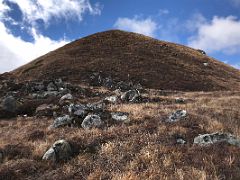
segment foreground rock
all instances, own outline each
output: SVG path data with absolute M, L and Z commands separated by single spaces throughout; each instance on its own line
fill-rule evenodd
M 88 115 L 83 121 L 81 125 L 84 129 L 88 129 L 95 128 L 99 127 L 103 124 L 101 119 L 100 116 L 96 115 Z
M 172 113 L 166 121 L 167 122 L 176 122 L 183 119 L 187 116 L 187 114 L 186 110 L 177 110 L 176 112 Z
M 72 155 L 72 150 L 70 144 L 65 140 L 57 140 L 52 146 L 44 155 L 42 159 L 45 160 L 55 163 L 61 161 L 65 161 L 69 159 Z
M 60 98 L 59 103 L 61 105 L 66 104 L 70 104 L 72 102 L 73 98 L 72 94 L 69 93 L 65 95 Z
M 111 115 L 113 120 L 120 122 L 125 122 L 125 123 L 130 121 L 129 117 L 129 113 L 121 112 L 112 112 Z
M 73 122 L 73 118 L 68 115 L 64 115 L 64 116 L 56 118 L 54 121 L 53 125 L 50 126 L 50 128 L 54 128 L 70 125 L 72 125 Z
M 224 142 L 229 143 L 227 144 L 234 145 L 240 147 L 240 139 L 238 139 L 234 136 L 230 134 L 226 133 L 222 133 L 216 132 L 217 133 L 207 134 L 200 135 L 194 138 L 194 144 L 199 144 L 197 145 L 205 146 L 217 143 Z

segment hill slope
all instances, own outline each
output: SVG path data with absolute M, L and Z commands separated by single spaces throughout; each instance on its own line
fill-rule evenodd
M 11 72 L 21 80 L 42 79 L 57 78 L 61 77 L 71 81 L 83 82 L 88 80 L 89 75 L 93 72 L 98 72 L 102 71 L 105 75 L 110 76 L 114 79 L 125 80 L 129 78 L 135 82 L 139 82 L 145 87 L 150 88 L 193 91 L 232 90 L 240 89 L 240 71 L 233 68 L 202 54 L 196 50 L 184 46 L 157 40 L 143 35 L 116 30 L 112 30 L 96 34 L 77 40 L 43 56 Z M 208 63 L 208 66 L 204 66 L 204 63 Z

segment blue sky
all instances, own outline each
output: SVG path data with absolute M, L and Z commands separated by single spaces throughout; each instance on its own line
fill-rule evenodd
M 0 73 L 11 70 L 32 60 L 37 57 L 46 53 L 74 40 L 94 33 L 111 29 L 121 29 L 144 34 L 162 40 L 178 43 L 205 50 L 207 54 L 211 56 L 240 69 L 240 0 L 160 0 L 139 0 L 135 1 L 123 0 L 119 1 L 115 0 L 25 0 L 0 0 Z

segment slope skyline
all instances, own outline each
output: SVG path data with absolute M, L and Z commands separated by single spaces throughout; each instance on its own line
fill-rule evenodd
M 94 33 L 111 29 L 120 29 L 144 34 L 155 38 L 161 40 L 187 45 L 188 46 L 205 50 L 209 56 L 216 58 L 239 69 L 239 54 L 238 49 L 240 45 L 240 37 L 238 32 L 240 28 L 239 14 L 240 0 L 215 0 L 210 2 L 206 0 L 202 1 L 198 0 L 194 1 L 186 0 L 180 2 L 168 1 L 161 2 L 141 0 L 137 3 L 126 1 L 116 2 L 100 1 L 94 0 L 90 1 L 86 0 L 81 1 L 77 0 L 63 0 L 56 6 L 53 0 L 47 1 L 38 1 L 27 0 L 21 3 L 16 0 L 0 0 L 0 30 L 1 34 L 0 43 L 1 50 L 0 73 L 11 70 L 67 43 Z

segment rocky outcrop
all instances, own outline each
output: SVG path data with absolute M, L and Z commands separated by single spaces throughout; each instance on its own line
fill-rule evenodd
M 166 122 L 170 122 L 171 123 L 176 122 L 183 119 L 187 116 L 187 114 L 186 110 L 177 110 L 177 111 L 171 114 L 166 121 Z

